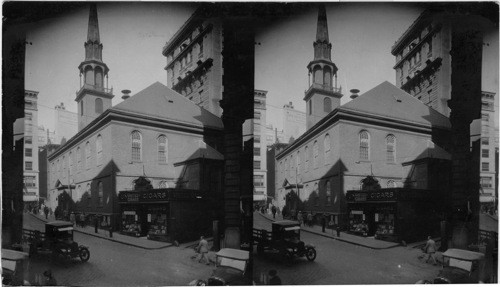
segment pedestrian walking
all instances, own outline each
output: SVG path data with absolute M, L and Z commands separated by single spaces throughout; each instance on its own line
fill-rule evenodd
M 48 219 L 49 209 L 46 205 L 44 208 L 44 212 L 46 220 Z
M 272 204 L 271 210 L 273 215 L 273 219 L 275 219 L 277 210 L 276 211 L 276 207 L 273 205 Z
M 424 252 L 428 254 L 428 256 L 426 262 L 427 264 L 430 258 L 433 262 L 433 265 L 437 265 L 437 261 L 435 257 L 435 253 L 437 249 L 436 246 L 436 244 L 434 240 L 432 240 L 431 236 L 428 236 L 428 239 L 426 244 L 424 248 Z
M 340 237 L 341 228 L 340 223 L 336 225 L 336 229 L 337 237 Z
M 209 260 L 207 256 L 208 250 L 208 243 L 204 238 L 204 236 L 200 236 L 200 241 L 198 245 L 198 250 L 201 255 L 199 261 L 201 264 L 202 259 L 205 259 L 206 263 L 206 265 L 208 265 L 210 264 Z
M 313 217 L 312 212 L 310 212 L 307 216 L 308 225 L 310 228 L 313 224 L 312 225 Z
M 71 212 L 70 217 L 70 221 L 73 225 L 74 227 L 75 223 L 75 219 L 76 219 L 74 212 Z
M 321 219 L 322 227 L 322 231 L 324 234 L 326 227 L 326 216 L 327 215 L 323 214 Z
M 333 219 L 333 215 L 332 217 L 331 215 L 330 220 L 328 223 L 328 227 L 332 229 L 332 236 L 334 233 L 335 227 L 335 223 Z
M 277 275 L 277 271 L 273 269 L 274 270 L 270 270 L 268 274 L 269 274 L 270 278 L 269 279 L 268 285 L 282 285 L 280 277 Z
M 299 211 L 297 217 L 298 223 L 299 221 L 299 226 L 302 226 L 303 222 L 303 216 L 301 211 Z
M 82 212 L 79 216 L 80 216 L 80 225 L 82 228 L 85 227 L 85 213 Z

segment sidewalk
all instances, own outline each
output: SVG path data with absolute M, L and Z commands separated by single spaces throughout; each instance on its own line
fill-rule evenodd
M 171 243 L 161 242 L 157 241 L 149 240 L 145 237 L 134 237 L 121 234 L 117 232 L 113 232 L 113 236 L 111 238 L 108 230 L 98 229 L 98 233 L 95 233 L 94 227 L 87 226 L 85 227 L 74 227 L 74 231 L 86 234 L 92 236 L 135 247 L 151 250 L 167 248 L 175 245 Z M 48 219 L 47 221 L 43 215 L 28 213 L 31 217 L 32 216 L 39 220 L 46 222 L 55 220 L 54 215 L 49 215 Z M 182 245 L 189 245 L 195 243 L 186 243 Z
M 335 229 L 332 234 L 332 230 L 327 228 L 323 234 L 322 230 L 322 226 L 315 225 L 311 227 L 306 226 L 302 226 L 300 230 L 314 234 L 334 239 L 340 241 L 364 247 L 372 249 L 384 249 L 393 248 L 401 245 L 398 243 L 378 240 L 372 237 L 365 237 L 353 235 L 342 231 L 340 237 L 336 237 L 336 233 Z M 259 212 L 259 215 L 270 221 L 280 220 L 284 220 L 281 215 L 276 215 L 276 219 L 274 220 L 271 215 L 267 214 L 263 214 Z

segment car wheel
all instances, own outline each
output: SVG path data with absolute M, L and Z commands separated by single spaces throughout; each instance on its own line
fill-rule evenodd
M 310 261 L 311 261 L 315 260 L 316 256 L 316 250 L 313 248 L 308 248 L 306 251 L 306 258 Z
M 82 261 L 82 262 L 86 262 L 88 261 L 90 257 L 90 253 L 88 249 L 85 247 L 81 247 L 80 250 L 79 256 Z

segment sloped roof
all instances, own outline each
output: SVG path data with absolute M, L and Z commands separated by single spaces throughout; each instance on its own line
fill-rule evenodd
M 357 111 L 380 116 L 393 118 L 438 127 L 450 128 L 451 126 L 449 119 L 432 108 L 424 104 L 419 100 L 390 83 L 385 81 L 351 101 L 343 105 L 338 109 Z
M 182 123 L 190 124 L 199 126 L 223 129 L 222 120 L 208 111 L 200 107 L 168 87 L 158 82 L 156 82 L 112 108 L 114 110 L 120 110 L 149 116 L 162 119 L 170 120 Z

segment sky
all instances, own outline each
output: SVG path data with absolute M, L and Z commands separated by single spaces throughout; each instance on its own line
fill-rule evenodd
M 333 3 L 326 5 L 329 39 L 332 44 L 332 60 L 338 68 L 338 85 L 342 86 L 343 95 L 341 105 L 351 100 L 349 89 L 359 89 L 361 94 L 385 81 L 395 84 L 395 58 L 391 53 L 391 47 L 395 42 L 417 18 L 424 9 L 416 4 L 408 3 Z M 255 61 L 255 89 L 267 91 L 267 123 L 280 130 L 283 126 L 282 106 L 291 101 L 296 109 L 305 112 L 304 92 L 308 87 L 308 78 L 307 65 L 313 58 L 313 42 L 315 42 L 318 10 L 316 6 L 302 7 L 292 15 L 264 23 L 256 33 Z M 498 66 L 495 73 L 486 74 L 483 81 L 483 90 L 498 92 Z M 498 63 L 498 32 L 489 42 L 497 44 L 492 61 L 487 62 L 490 67 Z M 494 46 L 489 46 L 490 54 Z
M 109 66 L 109 87 L 113 89 L 114 98 L 111 104 L 115 105 L 122 101 L 121 90 L 130 89 L 133 95 L 157 81 L 167 85 L 166 64 L 166 59 L 162 54 L 162 48 L 194 11 L 196 7 L 193 3 L 110 3 L 97 3 L 97 8 L 101 42 L 103 46 L 103 62 Z M 77 107 L 75 100 L 77 91 L 80 87 L 80 80 L 78 66 L 84 59 L 84 43 L 87 38 L 89 7 L 84 5 L 81 9 L 77 9 L 56 17 L 37 22 L 27 33 L 26 40 L 32 44 L 26 46 L 25 89 L 38 91 L 38 123 L 53 131 L 55 127 L 54 106 L 64 103 L 65 108 L 76 113 Z

